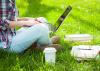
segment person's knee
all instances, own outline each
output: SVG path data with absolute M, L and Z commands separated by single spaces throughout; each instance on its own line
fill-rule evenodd
M 49 42 L 49 31 L 48 27 L 44 24 L 41 24 L 36 26 L 38 27 L 40 31 L 39 31 L 41 34 L 37 42 L 40 44 L 48 44 Z
M 37 32 L 38 33 L 45 34 L 49 34 L 49 30 L 48 26 L 47 26 L 44 24 L 38 24 L 33 26 Z
M 44 23 L 42 24 L 38 24 L 34 26 L 40 28 L 38 29 L 43 29 L 49 31 L 49 30 L 48 26 Z

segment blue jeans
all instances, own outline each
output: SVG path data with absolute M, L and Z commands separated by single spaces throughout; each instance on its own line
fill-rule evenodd
M 42 45 L 46 45 L 44 44 L 48 45 L 46 44 L 51 44 L 51 41 L 49 37 L 49 30 L 47 26 L 43 24 L 38 24 L 36 25 L 35 25 L 31 27 L 27 28 L 23 28 L 19 29 L 16 33 L 16 37 L 15 35 L 12 39 L 12 42 L 10 48 L 7 49 L 7 51 L 19 53 L 22 52 L 28 48 L 34 43 L 37 42 L 37 44 Z M 2 44 L 0 44 L 0 46 L 2 46 Z M 0 48 L 4 48 L 2 47 L 0 47 Z

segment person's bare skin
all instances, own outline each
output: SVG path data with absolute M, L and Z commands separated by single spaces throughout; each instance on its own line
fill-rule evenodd
M 16 21 L 9 21 L 9 26 L 10 28 L 21 27 L 28 26 L 32 26 L 36 24 L 40 24 L 41 23 L 37 21 L 33 18 L 18 18 L 18 20 Z
M 24 17 L 22 18 L 17 18 L 17 21 L 23 21 L 34 20 L 35 18 L 28 17 Z

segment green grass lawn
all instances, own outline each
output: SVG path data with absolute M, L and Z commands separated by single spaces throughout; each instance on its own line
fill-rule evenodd
M 90 60 L 92 61 L 85 61 L 79 62 L 73 59 L 75 58 L 71 57 L 70 53 L 72 45 L 72 43 L 64 41 L 64 35 L 69 34 L 81 33 L 85 34 L 86 33 L 90 34 L 94 36 L 94 39 L 92 43 L 89 44 L 96 44 L 100 45 L 100 36 L 99 38 L 100 30 L 100 23 L 99 25 L 100 17 L 100 0 L 17 0 L 17 6 L 19 10 L 20 14 L 18 15 L 21 17 L 29 16 L 27 17 L 39 17 L 41 16 L 47 18 L 47 19 L 50 23 L 54 24 L 58 18 L 63 12 L 68 5 L 71 5 L 73 9 L 72 10 L 70 14 L 65 20 L 59 29 L 56 33 L 58 35 L 62 37 L 60 45 L 61 44 L 63 47 L 65 49 L 58 52 L 57 53 L 56 63 L 55 66 L 48 65 L 44 63 L 44 56 L 42 51 L 32 50 L 34 51 L 27 51 L 26 53 L 22 54 L 14 54 L 5 52 L 1 50 L 0 53 L 0 71 L 100 71 L 100 61 Z

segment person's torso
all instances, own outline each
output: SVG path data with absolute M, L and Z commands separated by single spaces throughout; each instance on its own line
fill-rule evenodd
M 15 19 L 16 9 L 15 4 L 15 0 L 0 0 L 0 17 L 2 20 L 5 19 L 12 21 L 16 20 Z M 0 42 L 5 42 L 6 46 L 7 45 L 11 42 L 11 38 L 12 38 L 14 34 L 15 36 L 15 29 L 6 28 L 8 29 L 4 30 L 1 30 L 0 28 Z

